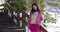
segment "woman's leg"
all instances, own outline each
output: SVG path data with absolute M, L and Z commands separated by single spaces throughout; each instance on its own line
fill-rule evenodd
M 35 26 L 35 31 L 38 32 L 40 32 L 40 28 L 39 30 L 40 26 L 38 25 Z
M 33 24 L 30 24 L 30 28 L 31 32 L 35 32 L 35 30 L 33 29 L 35 29 Z
M 39 32 L 39 25 L 35 24 L 31 24 L 30 26 L 31 32 Z

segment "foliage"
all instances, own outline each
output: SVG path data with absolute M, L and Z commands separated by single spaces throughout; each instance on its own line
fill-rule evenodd
M 50 14 L 49 15 L 47 11 L 45 15 L 44 13 L 45 20 L 49 23 L 49 22 L 54 23 L 56 23 L 56 19 L 52 18 Z
M 57 1 L 60 2 L 60 0 Z
M 13 0 L 12 8 L 13 7 L 17 9 L 20 9 L 24 6 L 25 2 L 25 0 L 20 1 L 22 0 L 20 0 L 16 1 L 18 0 Z
M 49 3 L 48 5 L 55 7 L 59 6 L 59 4 L 55 3 Z
M 40 6 L 43 11 L 45 7 L 46 6 L 44 2 L 45 2 L 45 0 L 41 0 L 40 2 Z
M 48 5 L 55 7 L 58 7 L 59 5 L 60 0 L 54 0 L 56 1 L 52 0 L 54 1 L 50 0 L 50 4 L 48 1 Z

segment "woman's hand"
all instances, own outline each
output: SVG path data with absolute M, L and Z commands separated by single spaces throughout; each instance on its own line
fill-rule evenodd
M 39 25 L 41 25 L 45 22 L 43 20 L 39 22 Z

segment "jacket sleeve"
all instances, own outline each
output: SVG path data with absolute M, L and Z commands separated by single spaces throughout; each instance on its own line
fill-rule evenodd
M 28 18 L 28 24 L 30 24 L 31 12 L 30 13 L 30 14 Z
M 40 12 L 40 21 L 44 20 L 43 17 L 42 12 Z

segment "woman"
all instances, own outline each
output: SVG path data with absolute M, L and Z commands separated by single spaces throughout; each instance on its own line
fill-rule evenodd
M 40 32 L 40 28 L 39 30 L 40 26 L 40 24 L 43 19 L 42 14 L 38 7 L 36 3 L 33 3 L 32 5 L 32 9 L 29 16 L 28 21 L 29 27 L 31 30 L 31 32 Z

